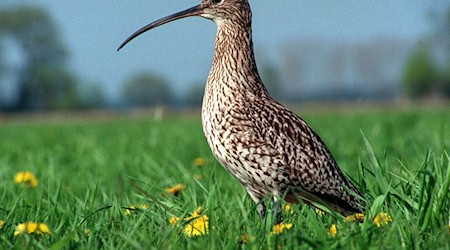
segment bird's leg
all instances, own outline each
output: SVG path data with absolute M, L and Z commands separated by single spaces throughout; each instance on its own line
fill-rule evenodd
M 282 209 L 280 201 L 275 196 L 274 199 L 274 203 L 272 209 L 272 215 L 275 219 L 276 224 L 280 224 L 282 221 Z
M 266 216 L 266 207 L 263 200 L 262 201 L 262 197 L 259 196 L 253 192 L 248 188 L 247 187 L 247 191 L 252 200 L 257 204 L 257 210 L 259 215 L 262 221 L 263 220 L 264 220 Z
M 262 221 L 263 220 L 264 220 L 266 216 L 266 207 L 263 201 L 260 201 L 257 207 L 257 210 L 259 215 Z

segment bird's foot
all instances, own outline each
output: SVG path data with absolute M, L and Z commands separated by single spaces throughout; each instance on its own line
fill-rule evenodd
M 264 220 L 266 216 L 266 207 L 264 203 L 262 202 L 258 204 L 257 209 L 259 215 L 262 221 L 263 220 Z
M 280 224 L 282 221 L 282 211 L 281 202 L 280 204 L 279 200 L 276 200 L 273 205 L 272 210 L 272 216 L 273 216 L 275 220 L 275 224 Z
M 278 200 L 274 202 L 272 209 L 272 213 L 271 213 L 275 222 L 275 224 L 280 224 L 282 221 L 282 209 L 281 204 Z M 262 221 L 263 220 L 266 218 L 266 207 L 264 203 L 262 202 L 258 204 L 257 209 L 259 215 Z

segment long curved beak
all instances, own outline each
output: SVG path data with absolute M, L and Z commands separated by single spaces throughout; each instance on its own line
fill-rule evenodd
M 203 7 L 200 5 L 198 5 L 193 7 L 177 13 L 168 16 L 160 19 L 149 24 L 143 27 L 134 33 L 130 36 L 121 44 L 117 50 L 118 51 L 124 47 L 125 45 L 138 36 L 145 32 L 149 30 L 170 22 L 187 17 L 194 16 L 198 16 L 202 14 L 203 12 Z

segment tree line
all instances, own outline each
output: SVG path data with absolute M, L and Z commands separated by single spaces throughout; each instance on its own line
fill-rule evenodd
M 13 112 L 28 111 L 100 108 L 109 105 L 99 83 L 87 82 L 79 78 L 68 68 L 68 49 L 62 41 L 55 21 L 45 10 L 35 6 L 18 6 L 0 9 L 0 110 Z M 450 7 L 446 10 L 433 14 L 433 33 L 411 53 L 404 68 L 402 76 L 402 92 L 412 98 L 421 98 L 438 93 L 446 98 L 450 97 L 450 37 L 445 35 L 450 33 Z M 205 84 L 193 84 L 189 90 L 184 94 L 183 101 L 176 101 L 176 96 L 166 78 L 153 72 L 141 72 L 129 78 L 125 83 L 121 91 L 121 105 L 128 107 L 142 107 L 162 105 L 177 105 L 200 106 Z M 288 72 L 283 72 L 275 65 L 271 63 L 266 63 L 260 68 L 262 77 L 270 92 L 277 98 L 283 99 L 282 90 L 283 75 L 289 76 Z M 23 61 L 19 68 L 12 69 L 7 67 L 4 61 L 4 42 L 8 38 L 23 53 Z M 1 93 L 5 88 L 4 75 L 14 75 L 14 92 L 12 100 L 4 101 L 5 95 Z M 297 59 L 291 57 L 291 67 L 298 66 L 293 73 L 298 75 L 298 70 L 302 68 L 295 63 Z M 337 63 L 333 64 L 341 66 L 339 58 L 341 54 L 337 54 L 329 60 L 337 59 Z M 329 68 L 337 72 L 341 72 L 340 68 Z M 289 55 L 296 55 L 290 50 Z M 437 51 L 430 48 L 441 48 Z
M 68 51 L 60 36 L 56 23 L 44 9 L 34 6 L 20 6 L 0 9 L 0 111 L 9 111 L 13 112 L 51 110 L 101 108 L 109 105 L 118 106 L 135 107 L 161 105 L 172 105 L 174 95 L 170 88 L 170 84 L 164 77 L 152 72 L 141 72 L 131 77 L 125 83 L 121 91 L 121 99 L 120 104 L 112 104 L 108 103 L 99 83 L 86 82 L 76 76 L 68 66 Z M 4 60 L 5 49 L 4 42 L 8 38 L 21 53 L 23 60 L 20 67 L 8 68 Z M 194 86 L 188 93 L 185 104 L 195 105 L 201 102 L 202 89 Z M 1 93 L 7 90 L 5 75 L 14 76 L 9 80 L 14 82 L 13 93 L 8 94 L 12 97 L 8 102 L 6 95 Z

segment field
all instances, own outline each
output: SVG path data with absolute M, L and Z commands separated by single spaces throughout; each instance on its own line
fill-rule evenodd
M 450 144 L 450 110 L 426 108 L 414 111 L 399 111 L 373 110 L 369 112 L 353 111 L 307 113 L 302 116 L 320 135 L 330 148 L 338 163 L 347 175 L 353 178 L 363 192 L 368 204 L 364 223 L 348 222 L 342 217 L 319 213 L 304 204 L 292 205 L 292 210 L 285 209 L 284 220 L 287 226 L 281 233 L 273 232 L 273 219 L 269 216 L 264 222 L 259 219 L 255 207 L 242 186 L 215 161 L 206 143 L 198 117 L 193 118 L 171 117 L 160 121 L 145 117 L 123 118 L 108 120 L 66 120 L 58 122 L 20 121 L 0 124 L 0 218 L 4 223 L 0 228 L 0 248 L 37 249 L 169 249 L 290 249 L 294 248 L 349 249 L 450 249 L 450 201 L 449 197 L 450 169 L 448 152 Z M 15 174 L 27 170 L 34 174 L 38 183 L 15 184 Z M 202 227 L 195 233 L 207 235 L 194 236 L 185 234 L 199 218 L 208 223 L 208 230 Z M 48 225 L 50 236 L 44 228 L 30 229 L 30 223 L 19 229 L 19 223 L 38 222 Z M 184 185 L 177 196 L 168 193 L 166 189 L 178 184 Z M 200 217 L 184 221 L 199 207 L 201 211 Z M 385 222 L 377 225 L 373 219 L 386 215 Z M 168 221 L 171 217 L 181 218 L 174 226 Z M 333 224 L 337 232 L 330 232 Z

